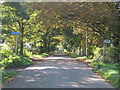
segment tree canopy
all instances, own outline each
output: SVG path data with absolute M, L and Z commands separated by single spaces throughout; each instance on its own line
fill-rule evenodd
M 104 39 L 109 39 L 114 46 L 117 46 L 119 43 L 120 30 L 119 29 L 119 21 L 118 10 L 116 6 L 118 4 L 115 2 L 70 2 L 48 3 L 50 2 L 39 3 L 33 2 L 35 3 L 23 2 L 7 2 L 3 3 L 3 32 L 4 33 L 9 32 L 5 35 L 7 35 L 6 41 L 14 48 L 15 40 L 14 41 L 15 36 L 10 34 L 11 30 L 13 32 L 20 32 L 19 39 L 19 46 L 21 56 L 23 53 L 24 43 L 29 42 L 32 46 L 31 50 L 36 50 L 39 52 L 49 52 L 54 49 L 57 44 L 62 43 L 64 47 L 65 48 L 70 51 L 76 51 L 79 47 L 80 51 L 82 49 L 86 49 L 86 50 L 92 47 L 93 46 L 97 46 L 102 47 L 104 43 Z

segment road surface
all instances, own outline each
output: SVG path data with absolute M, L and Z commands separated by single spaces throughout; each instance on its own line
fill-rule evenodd
M 12 81 L 3 85 L 3 88 L 115 88 L 108 83 L 106 83 L 104 79 L 100 78 L 100 76 L 96 75 L 89 66 L 86 65 L 81 63 L 81 62 L 76 61 L 72 58 L 66 55 L 52 55 L 54 56 L 47 57 L 44 61 L 37 63 L 22 70 L 15 78 L 16 79 Z

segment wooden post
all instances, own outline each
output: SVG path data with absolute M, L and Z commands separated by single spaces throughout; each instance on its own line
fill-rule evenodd
M 16 42 L 15 53 L 16 55 L 18 52 L 18 36 L 16 34 Z

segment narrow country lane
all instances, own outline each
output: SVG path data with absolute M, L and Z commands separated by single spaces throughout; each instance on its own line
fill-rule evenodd
M 91 68 L 86 65 L 81 63 L 81 62 L 76 61 L 72 58 L 66 55 L 54 55 L 49 57 L 48 57 L 43 61 L 35 64 L 31 66 L 26 68 L 19 73 L 15 78 L 16 79 L 12 81 L 3 85 L 3 88 L 114 88 L 110 84 L 105 82 L 105 80 L 100 78 L 100 76 L 96 75 L 92 70 Z

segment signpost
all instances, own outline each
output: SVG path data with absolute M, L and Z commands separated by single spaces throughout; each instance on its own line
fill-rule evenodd
M 110 43 L 110 40 L 105 39 L 104 42 L 105 43 Z
M 15 52 L 17 55 L 17 51 L 18 41 L 18 35 L 20 35 L 20 32 L 12 32 L 12 34 L 16 35 L 16 43 Z
M 19 35 L 20 35 L 20 32 L 12 32 L 12 34 Z
M 111 40 L 106 39 L 104 40 L 103 53 L 104 59 L 107 59 L 105 58 L 106 56 L 106 46 L 107 48 L 106 44 L 111 42 L 109 41 Z

